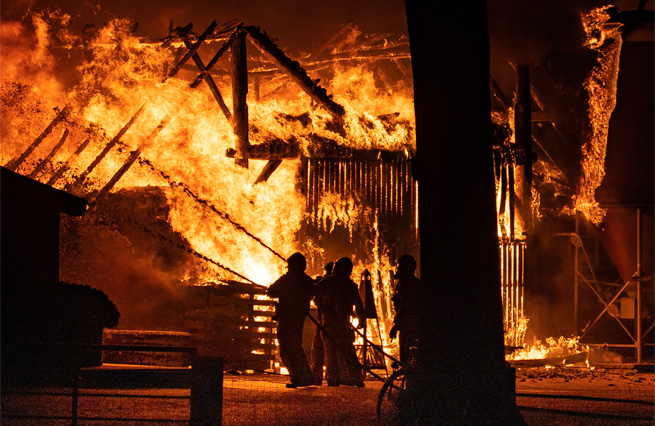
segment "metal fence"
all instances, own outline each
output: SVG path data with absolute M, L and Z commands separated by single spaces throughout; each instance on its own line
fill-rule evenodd
M 76 426 L 79 421 L 123 424 L 131 422 L 165 424 L 186 423 L 193 426 L 204 425 L 218 426 L 222 424 L 223 377 L 224 362 L 221 358 L 197 356 L 196 347 L 149 346 L 143 345 L 95 345 L 83 344 L 77 345 L 40 343 L 13 345 L 21 348 L 40 349 L 56 347 L 66 347 L 81 354 L 81 350 L 160 352 L 176 352 L 188 354 L 191 358 L 191 368 L 163 369 L 118 369 L 110 372 L 97 369 L 74 367 L 69 375 L 56 384 L 3 383 L 1 421 L 28 421 L 53 424 L 69 424 Z M 103 410 L 94 409 L 95 416 L 81 416 L 79 410 L 81 405 L 96 406 L 99 404 L 81 404 L 82 399 L 96 400 L 104 398 Z M 165 400 L 172 409 L 164 410 L 159 402 L 153 405 L 146 401 Z M 169 418 L 152 417 L 152 413 L 177 413 Z M 114 412 L 123 413 L 127 411 L 135 416 L 112 416 Z M 188 401 L 188 410 L 181 410 L 180 403 Z M 189 418 L 179 418 L 179 412 L 189 412 Z M 129 410 L 123 407 L 126 400 L 137 401 L 129 404 Z M 108 404 L 108 400 L 115 401 L 117 405 Z M 3 342 L 3 347 L 12 346 Z M 103 391 L 98 389 L 111 389 L 111 391 Z M 64 402 L 66 398 L 70 398 L 69 403 Z M 166 388 L 175 390 L 166 392 Z M 71 407 L 67 413 L 66 406 Z

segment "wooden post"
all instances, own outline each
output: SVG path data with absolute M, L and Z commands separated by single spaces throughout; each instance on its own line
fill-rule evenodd
M 235 134 L 237 138 L 236 151 L 236 164 L 246 168 L 248 167 L 248 150 L 249 146 L 248 131 L 248 109 L 246 101 L 247 100 L 248 84 L 246 46 L 246 32 L 239 30 L 232 45 L 232 76 L 233 112 L 233 126 Z
M 526 231 L 530 231 L 532 227 L 531 196 L 532 178 L 533 174 L 532 167 L 532 132 L 531 89 L 529 69 L 528 64 L 520 64 L 517 69 L 516 97 L 515 114 L 515 139 L 518 146 L 523 150 L 525 157 L 523 163 L 523 186 L 521 196 L 522 207 L 521 214 L 525 224 Z
M 224 360 L 216 357 L 196 357 L 193 362 L 191 373 L 192 379 L 191 386 L 190 409 L 190 426 L 220 426 L 222 422 L 223 380 L 223 376 Z

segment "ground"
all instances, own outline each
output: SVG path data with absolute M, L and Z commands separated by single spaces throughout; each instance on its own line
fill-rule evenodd
M 629 368 L 530 368 L 517 370 L 517 405 L 529 426 L 574 425 L 594 426 L 607 425 L 654 425 L 655 374 L 652 367 L 644 372 Z M 283 425 L 332 426 L 366 426 L 381 425 L 376 418 L 376 404 L 382 382 L 372 378 L 366 379 L 365 388 L 316 386 L 294 389 L 286 389 L 287 376 L 260 373 L 244 374 L 226 373 L 224 379 L 223 426 Z M 79 425 L 151 425 L 184 424 L 189 418 L 189 390 L 181 388 L 167 389 L 158 388 L 114 389 L 106 386 L 102 388 L 81 388 L 78 411 Z M 2 425 L 70 425 L 71 405 L 70 389 L 51 387 L 33 388 L 39 395 L 17 394 L 27 390 L 4 387 L 2 391 Z M 26 414 L 36 417 L 60 417 L 56 419 L 33 418 L 25 419 L 11 417 Z

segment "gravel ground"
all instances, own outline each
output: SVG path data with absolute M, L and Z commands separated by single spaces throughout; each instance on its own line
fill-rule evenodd
M 623 369 L 600 369 L 532 368 L 517 370 L 517 404 L 529 426 L 574 425 L 639 425 L 654 425 L 655 374 Z M 373 379 L 367 380 L 364 388 L 315 386 L 295 389 L 286 389 L 287 377 L 268 374 L 225 374 L 224 382 L 223 425 L 228 426 L 281 425 L 334 426 L 360 426 L 379 425 L 375 411 L 378 396 L 382 383 Z M 79 400 L 78 425 L 163 425 L 184 424 L 189 418 L 189 390 L 152 388 L 126 389 L 105 389 L 82 389 Z M 12 393 L 26 389 L 2 388 L 2 424 L 7 426 L 20 425 L 70 425 L 71 403 L 70 388 L 33 388 L 39 395 L 24 395 Z M 58 419 L 18 419 L 11 416 L 26 414 L 33 416 L 61 417 Z M 105 421 L 90 420 L 100 418 Z

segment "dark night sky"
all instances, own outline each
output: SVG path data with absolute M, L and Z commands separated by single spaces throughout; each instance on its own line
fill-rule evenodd
M 225 0 L 221 1 L 191 0 L 162 0 L 149 2 L 129 0 L 99 0 L 95 1 L 51 0 L 20 0 L 12 2 L 2 2 L 2 19 L 19 20 L 30 5 L 36 9 L 56 6 L 73 17 L 73 28 L 81 28 L 90 22 L 98 26 L 113 16 L 131 19 L 139 23 L 137 36 L 162 37 L 166 35 L 171 19 L 175 25 L 185 26 L 192 21 L 195 33 L 200 33 L 214 20 L 220 25 L 232 19 L 237 19 L 262 28 L 282 46 L 307 52 L 326 41 L 347 22 L 353 21 L 366 33 L 389 31 L 395 33 L 406 33 L 406 25 L 403 0 L 377 0 L 324 1 L 290 0 L 279 1 L 261 0 Z
M 98 26 L 112 17 L 129 18 L 139 23 L 138 36 L 162 37 L 166 34 L 170 21 L 182 26 L 192 22 L 197 33 L 201 32 L 215 19 L 219 25 L 233 19 L 242 20 L 248 24 L 260 26 L 281 45 L 293 50 L 308 52 L 324 43 L 345 23 L 352 21 L 366 34 L 385 32 L 406 33 L 407 29 L 404 0 L 339 0 L 329 1 L 283 0 L 274 1 L 268 0 L 169 0 L 147 1 L 123 0 L 16 0 L 2 2 L 2 19 L 17 20 L 24 16 L 27 9 L 59 8 L 73 17 L 72 27 L 80 29 L 91 22 Z M 576 49 L 581 32 L 579 13 L 604 4 L 617 4 L 622 9 L 635 9 L 639 0 L 624 0 L 616 2 L 593 0 L 554 0 L 542 2 L 527 2 L 523 0 L 488 0 L 492 44 L 502 44 L 513 56 L 519 54 L 540 57 L 551 49 L 569 49 L 574 45 Z M 435 6 L 435 25 L 448 17 L 439 13 L 439 8 Z

